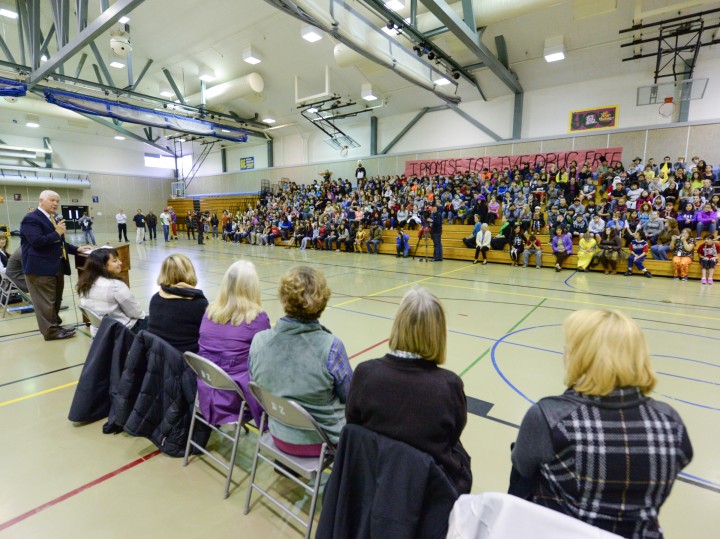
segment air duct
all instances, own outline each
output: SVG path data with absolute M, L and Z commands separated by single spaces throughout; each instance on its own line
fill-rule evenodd
M 31 188 L 51 188 L 56 190 L 63 189 L 90 189 L 91 185 L 89 180 L 77 179 L 60 179 L 41 177 L 4 176 L 3 176 L 0 176 L 0 185 L 15 186 L 19 186 Z
M 230 102 L 236 99 L 243 98 L 261 93 L 264 88 L 264 80 L 260 74 L 253 72 L 242 77 L 210 87 L 205 91 L 206 104 L 214 106 Z M 194 106 L 199 106 L 201 102 L 201 94 L 197 93 L 185 98 L 187 103 Z

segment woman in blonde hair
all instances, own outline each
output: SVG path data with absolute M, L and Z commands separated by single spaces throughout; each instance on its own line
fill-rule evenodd
M 233 378 L 243 391 L 256 425 L 260 423 L 261 409 L 249 391 L 248 385 L 249 381 L 248 360 L 250 345 L 256 333 L 271 328 L 267 314 L 262 310 L 260 296 L 260 283 L 255 267 L 251 262 L 240 260 L 230 266 L 223 277 L 218 297 L 209 305 L 200 325 L 199 338 L 199 355 L 215 363 Z M 240 396 L 232 392 L 213 390 L 198 378 L 198 395 L 200 407 L 203 415 L 209 423 L 218 425 L 237 421 L 237 415 L 240 405 Z
M 667 404 L 655 401 L 647 396 L 656 384 L 645 335 L 631 318 L 617 311 L 603 310 L 583 310 L 571 314 L 564 323 L 566 384 L 568 388 L 562 396 L 544 398 L 530 408 L 523 420 L 512 454 L 513 471 L 509 492 L 627 538 L 662 538 L 658 520 L 659 508 L 669 495 L 676 476 L 692 460 L 693 452 L 686 428 L 677 412 Z
M 323 273 L 313 268 L 301 266 L 289 270 L 280 277 L 279 296 L 286 315 L 279 319 L 273 328 L 256 334 L 250 348 L 250 367 L 251 379 L 265 389 L 276 395 L 294 400 L 304 407 L 314 418 L 333 444 L 337 444 L 340 433 L 345 424 L 345 404 L 353 373 L 342 341 L 319 323 L 319 319 L 326 306 L 331 294 Z M 295 429 L 277 422 L 270 418 L 269 429 L 277 446 L 283 451 L 298 456 L 319 456 L 322 442 L 319 436 L 311 431 Z
M 346 416 L 348 424 L 357 424 L 383 435 L 408 444 L 430 455 L 445 472 L 459 494 L 469 493 L 472 483 L 470 458 L 460 442 L 460 436 L 467 422 L 467 405 L 462 381 L 454 372 L 438 367 L 445 362 L 447 333 L 445 312 L 438 298 L 424 288 L 414 288 L 405 294 L 395 318 L 389 340 L 390 351 L 384 357 L 360 363 L 355 370 L 346 408 Z
M 207 300 L 201 290 L 194 288 L 197 284 L 197 279 L 194 267 L 189 258 L 181 254 L 173 254 L 163 261 L 157 283 L 162 288 L 150 299 L 148 331 L 160 337 L 181 351 L 197 352 L 200 324 L 208 304 Z

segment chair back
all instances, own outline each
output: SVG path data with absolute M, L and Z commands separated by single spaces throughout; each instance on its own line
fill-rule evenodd
M 87 308 L 88 307 L 79 306 L 80 310 L 90 322 L 93 327 L 99 328 L 101 324 L 104 317 L 97 313 L 91 309 Z
M 244 398 L 243 392 L 236 382 L 221 368 L 209 360 L 199 355 L 192 352 L 185 352 L 183 356 L 186 363 L 195 373 L 200 380 L 210 387 L 217 390 L 236 391 Z
M 315 431 L 320 436 L 322 441 L 330 448 L 334 448 L 334 444 L 332 444 L 323 430 L 309 412 L 296 402 L 285 398 L 279 397 L 266 390 L 254 382 L 250 382 L 249 386 L 251 392 L 268 416 L 281 423 L 287 426 L 298 429 Z

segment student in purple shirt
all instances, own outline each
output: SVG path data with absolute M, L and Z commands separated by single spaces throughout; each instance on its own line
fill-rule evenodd
M 697 238 L 701 238 L 704 230 L 713 235 L 716 233 L 718 217 L 717 211 L 713 210 L 711 203 L 706 203 L 701 211 L 699 211 L 695 214 Z
M 262 410 L 249 391 L 248 355 L 251 343 L 255 334 L 270 328 L 270 322 L 266 313 L 262 310 L 260 296 L 260 283 L 255 267 L 251 262 L 240 260 L 230 266 L 223 277 L 220 290 L 216 299 L 209 305 L 200 325 L 199 354 L 222 368 L 242 389 L 255 423 L 259 426 Z M 240 396 L 229 391 L 213 390 L 198 378 L 198 394 L 201 411 L 208 422 L 215 425 L 219 425 L 236 421 L 241 402 Z

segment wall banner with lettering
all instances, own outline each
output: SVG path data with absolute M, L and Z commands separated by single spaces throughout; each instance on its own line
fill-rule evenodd
M 588 150 L 577 150 L 562 152 L 551 152 L 503 156 L 481 157 L 433 159 L 427 160 L 408 160 L 405 164 L 405 176 L 411 176 L 415 174 L 419 176 L 449 175 L 462 174 L 466 172 L 480 172 L 486 168 L 491 172 L 495 169 L 502 170 L 506 168 L 511 169 L 516 165 L 520 167 L 527 162 L 531 166 L 555 164 L 558 168 L 567 167 L 575 160 L 578 164 L 578 170 L 587 160 L 594 171 L 604 158 L 611 164 L 622 160 L 622 148 L 616 147 L 614 148 L 603 148 Z
M 618 105 L 574 111 L 570 111 L 569 131 L 574 132 L 614 128 L 618 125 Z

